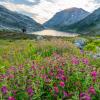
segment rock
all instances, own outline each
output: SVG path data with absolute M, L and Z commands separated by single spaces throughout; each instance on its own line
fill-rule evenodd
M 83 48 L 86 44 L 87 43 L 87 39 L 81 38 L 74 41 L 75 46 L 81 49 L 83 49 Z
M 79 43 L 75 42 L 77 43 L 74 43 L 76 47 L 80 48 L 78 49 L 83 49 L 83 46 Z
M 98 59 L 100 59 L 100 53 L 96 53 L 98 54 L 93 55 L 93 58 Z
M 41 36 L 37 36 L 37 40 L 43 40 L 43 37 Z

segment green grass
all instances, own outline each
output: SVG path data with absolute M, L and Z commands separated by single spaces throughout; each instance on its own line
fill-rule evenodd
M 5 40 L 0 40 L 0 46 L 3 48 L 0 48 L 0 53 L 1 57 L 0 62 L 3 62 L 5 65 L 4 61 L 5 62 L 10 65 L 11 64 L 19 63 L 19 65 L 22 61 L 22 63 L 26 60 L 28 59 L 31 60 L 37 59 L 38 57 L 43 58 L 47 56 L 52 56 L 50 55 L 54 52 L 57 52 L 61 54 L 62 53 L 77 54 L 79 50 L 75 47 L 70 42 L 61 40 L 59 38 L 58 40 L 52 39 L 54 40 L 49 41 L 51 40 L 45 40 L 47 41 L 41 40 L 42 41 L 28 40 L 17 40 L 13 41 Z M 34 57 L 35 54 L 35 59 Z
M 85 48 L 87 48 L 88 49 L 84 49 L 84 52 L 80 52 L 80 50 L 73 45 L 73 41 L 81 37 L 70 38 L 44 37 L 45 40 L 38 40 L 27 37 L 28 38 L 23 38 L 24 35 L 19 38 L 13 39 L 10 38 L 14 35 L 12 35 L 8 38 L 7 39 L 8 35 L 3 36 L 5 37 L 4 39 L 0 39 L 0 100 L 11 100 L 7 98 L 16 98 L 12 100 L 28 100 L 32 99 L 33 100 L 64 100 L 68 99 L 73 100 L 79 100 L 79 94 L 84 93 L 93 100 L 97 100 L 100 96 L 99 84 L 100 78 L 99 80 L 100 64 L 100 59 L 95 59 L 85 53 L 88 51 L 89 52 L 94 52 L 94 50 L 92 46 L 91 48 L 91 44 L 94 46 L 99 46 L 99 42 L 98 41 L 94 39 L 94 40 L 89 39 L 89 40 Z M 93 87 L 93 91 L 92 92 L 89 90 L 91 86 Z M 94 75 L 93 77 L 91 73 L 96 73 L 95 77 Z M 80 96 L 80 99 L 85 98 L 85 96 L 83 97 Z M 5 87 L 5 91 L 3 90 Z M 66 93 L 67 95 L 63 94 Z

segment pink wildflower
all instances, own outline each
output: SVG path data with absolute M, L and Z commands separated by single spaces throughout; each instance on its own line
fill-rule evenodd
M 10 96 L 8 99 L 9 100 L 15 100 L 15 98 Z
M 89 64 L 89 60 L 87 58 L 83 58 L 82 60 L 83 64 L 88 65 Z
M 61 81 L 60 84 L 61 87 L 64 87 L 65 85 L 65 83 Z
M 62 74 L 63 75 L 64 74 L 64 70 L 62 69 L 58 69 L 58 73 L 61 75 Z
M 92 85 L 89 89 L 89 93 L 94 95 L 95 93 L 96 95 L 96 92 L 93 86 Z
M 81 93 L 80 96 L 80 100 L 91 100 L 91 99 L 89 95 L 85 93 Z
M 96 77 L 97 76 L 97 72 L 96 71 L 92 71 L 91 74 L 92 77 Z
M 49 73 L 50 76 L 53 76 L 54 74 L 51 70 Z
M 58 87 L 56 86 L 55 85 L 54 90 L 57 94 L 59 91 Z
M 73 57 L 72 60 L 72 64 L 74 65 L 78 65 L 79 64 L 79 60 L 75 57 Z
M 34 92 L 32 88 L 30 86 L 27 90 L 29 96 L 32 96 Z
M 32 70 L 35 70 L 35 66 L 33 65 L 31 66 Z
M 11 73 L 9 76 L 10 79 L 13 79 L 14 77 L 13 73 L 12 75 Z
M 64 91 L 63 90 L 64 97 L 65 97 L 69 96 L 68 92 Z
M 2 86 L 1 90 L 3 94 L 6 94 L 8 90 L 6 86 Z
M 16 68 L 12 66 L 12 68 L 11 66 L 8 70 L 9 73 L 16 72 Z
M 63 75 L 62 74 L 61 79 L 64 81 L 66 81 L 66 77 Z
M 97 72 L 96 71 L 92 71 L 91 74 L 91 75 L 93 78 L 93 82 L 97 81 L 96 80 Z

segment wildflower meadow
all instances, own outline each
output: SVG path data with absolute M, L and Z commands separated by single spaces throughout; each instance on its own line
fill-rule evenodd
M 33 40 L 12 40 L 14 41 L 6 40 L 0 40 L 0 100 L 100 100 L 100 59 L 98 59 L 94 58 L 89 55 L 86 54 L 90 52 L 91 51 L 85 50 L 81 50 L 75 46 L 72 42 L 66 39 L 53 39 L 49 40 L 37 40 L 39 41 Z

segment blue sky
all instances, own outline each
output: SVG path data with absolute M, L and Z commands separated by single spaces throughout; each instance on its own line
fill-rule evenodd
M 68 8 L 75 7 L 82 8 L 90 12 L 91 12 L 100 7 L 100 0 L 0 0 L 0 4 L 3 5 L 9 9 L 13 11 L 17 11 L 21 13 L 25 14 L 33 18 L 38 21 L 38 22 L 43 23 L 49 19 L 57 12 Z
M 35 5 L 41 2 L 39 1 L 41 0 L 8 0 L 11 2 L 17 4 L 23 4 L 31 6 L 31 5 Z

